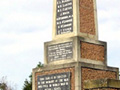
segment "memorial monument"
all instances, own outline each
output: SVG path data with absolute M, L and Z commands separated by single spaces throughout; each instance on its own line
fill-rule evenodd
M 44 67 L 40 68 L 37 68 L 33 69 L 33 81 L 32 90 L 81 90 L 88 89 L 115 90 L 119 90 L 120 88 L 119 73 L 119 69 L 114 67 L 111 67 L 107 66 L 107 43 L 102 41 L 99 41 L 98 38 L 97 17 L 96 0 L 54 0 L 53 25 L 53 34 L 52 41 L 48 42 L 45 42 L 44 47 Z

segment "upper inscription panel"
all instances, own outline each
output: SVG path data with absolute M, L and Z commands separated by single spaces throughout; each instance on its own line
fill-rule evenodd
M 73 1 L 71 0 L 57 0 L 57 9 L 56 24 L 56 33 L 57 35 L 67 33 L 73 32 Z
M 48 61 L 50 62 L 60 60 L 71 59 L 73 56 L 73 43 L 71 42 L 64 42 L 66 43 L 61 43 L 53 45 L 51 45 L 47 47 L 48 49 Z

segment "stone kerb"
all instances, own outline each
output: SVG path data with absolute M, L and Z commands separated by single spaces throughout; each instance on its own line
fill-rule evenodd
M 109 79 L 105 78 L 105 79 L 92 80 L 88 80 L 84 81 L 84 86 L 83 84 L 84 88 L 84 89 L 89 90 L 87 89 L 92 89 L 90 90 L 95 89 L 103 89 L 101 88 L 106 89 L 110 89 L 108 90 L 112 89 L 119 90 L 120 88 L 120 81 L 118 80 L 113 79 Z

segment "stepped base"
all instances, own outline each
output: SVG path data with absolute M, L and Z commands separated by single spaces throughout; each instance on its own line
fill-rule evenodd
M 31 90 L 44 90 L 42 89 L 50 90 L 54 90 L 55 87 L 56 89 L 56 87 L 60 89 L 61 90 L 83 90 L 83 83 L 85 80 L 89 80 L 106 79 L 104 78 L 113 79 L 118 79 L 118 68 L 108 67 L 101 65 L 90 64 L 78 62 L 76 62 L 72 63 L 59 65 L 47 65 L 42 68 L 37 68 L 33 69 L 33 89 Z M 67 89 L 63 87 L 68 87 Z M 41 81 L 39 80 L 42 79 Z M 55 80 L 54 78 L 55 76 Z M 59 78 L 60 77 L 62 78 Z M 65 89 L 62 89 L 63 88 Z

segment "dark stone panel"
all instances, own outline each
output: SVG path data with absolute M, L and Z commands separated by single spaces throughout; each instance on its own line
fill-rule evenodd
M 73 1 L 71 0 L 57 0 L 57 9 L 56 13 L 57 11 L 56 22 L 56 31 L 57 29 L 56 33 L 57 35 L 66 33 L 73 32 Z
M 61 43 L 53 45 L 48 46 L 48 56 L 47 54 L 48 58 L 48 62 L 54 61 L 67 59 L 71 59 L 73 56 L 73 43 L 71 42 L 64 42 L 66 43 Z
M 36 90 L 70 90 L 70 72 L 63 72 L 65 73 L 60 73 L 48 75 L 37 76 L 37 86 L 38 84 L 37 88 L 39 88 Z

